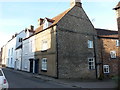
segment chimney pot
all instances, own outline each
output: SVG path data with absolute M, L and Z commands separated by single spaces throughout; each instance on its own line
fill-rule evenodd
M 40 18 L 39 20 L 38 18 L 38 26 L 42 25 L 44 20 L 45 19 Z
M 30 25 L 30 30 L 34 31 L 34 26 L 32 25 Z
M 81 0 L 71 0 L 70 3 L 71 8 L 72 7 L 76 5 L 77 6 L 82 7 L 82 5 Z

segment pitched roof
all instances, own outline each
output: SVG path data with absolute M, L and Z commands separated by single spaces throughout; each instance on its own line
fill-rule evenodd
M 97 34 L 98 35 L 118 35 L 118 31 L 109 30 L 105 29 L 100 29 L 96 28 Z
M 114 9 L 115 10 L 119 9 L 120 7 L 120 0 Z
M 72 8 L 67 9 L 67 10 L 62 13 L 51 19 L 49 19 L 47 18 L 49 20 L 53 22 L 47 29 L 50 28 L 52 26 L 56 25 L 62 19 L 63 16 L 65 16 Z M 37 33 L 43 30 L 43 24 L 39 26 L 38 28 L 35 29 L 35 33 Z M 54 21 L 54 22 L 53 21 Z

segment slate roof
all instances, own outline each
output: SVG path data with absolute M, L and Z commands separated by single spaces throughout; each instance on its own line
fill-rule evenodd
M 112 30 L 102 29 L 96 28 L 97 34 L 98 35 L 118 35 L 118 31 Z
M 111 30 L 101 29 L 96 29 L 98 37 L 101 38 L 105 38 L 114 39 L 118 39 L 118 31 Z

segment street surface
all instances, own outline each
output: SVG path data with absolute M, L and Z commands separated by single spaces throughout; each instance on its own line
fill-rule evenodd
M 11 69 L 5 68 L 3 68 L 3 71 L 7 79 L 9 84 L 9 88 L 71 88 L 71 87 L 66 85 L 57 83 L 53 81 L 49 81 L 40 79 L 33 77 L 33 75 L 31 73 L 21 72 L 20 71 L 18 72 Z

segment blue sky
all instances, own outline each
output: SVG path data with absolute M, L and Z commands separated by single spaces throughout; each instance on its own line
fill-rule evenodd
M 31 26 L 29 25 L 34 25 L 36 29 L 37 25 L 37 21 L 39 18 L 43 18 L 46 17 L 51 18 L 59 14 L 64 11 L 70 7 L 69 2 L 70 1 L 65 1 L 63 0 L 62 2 L 59 0 L 59 2 L 57 1 L 52 1 L 51 3 L 50 0 L 48 0 L 49 2 L 37 2 L 39 1 L 33 2 L 35 1 L 30 2 L 30 0 L 29 0 L 25 2 L 20 2 L 22 1 L 17 2 L 13 1 L 6 1 L 5 3 L 5 0 L 0 0 L 0 42 L 0 47 L 4 44 L 10 39 L 13 34 L 18 33 L 25 28 Z M 94 0 L 92 1 L 87 0 L 82 2 L 82 5 L 85 11 L 95 27 L 98 28 L 110 29 L 117 30 L 116 15 L 114 10 L 112 10 L 117 4 L 120 1 L 118 0 L 114 0 L 114 2 L 111 0 L 102 1 L 98 0 L 98 2 Z M 3 39 L 4 37 L 4 41 Z

